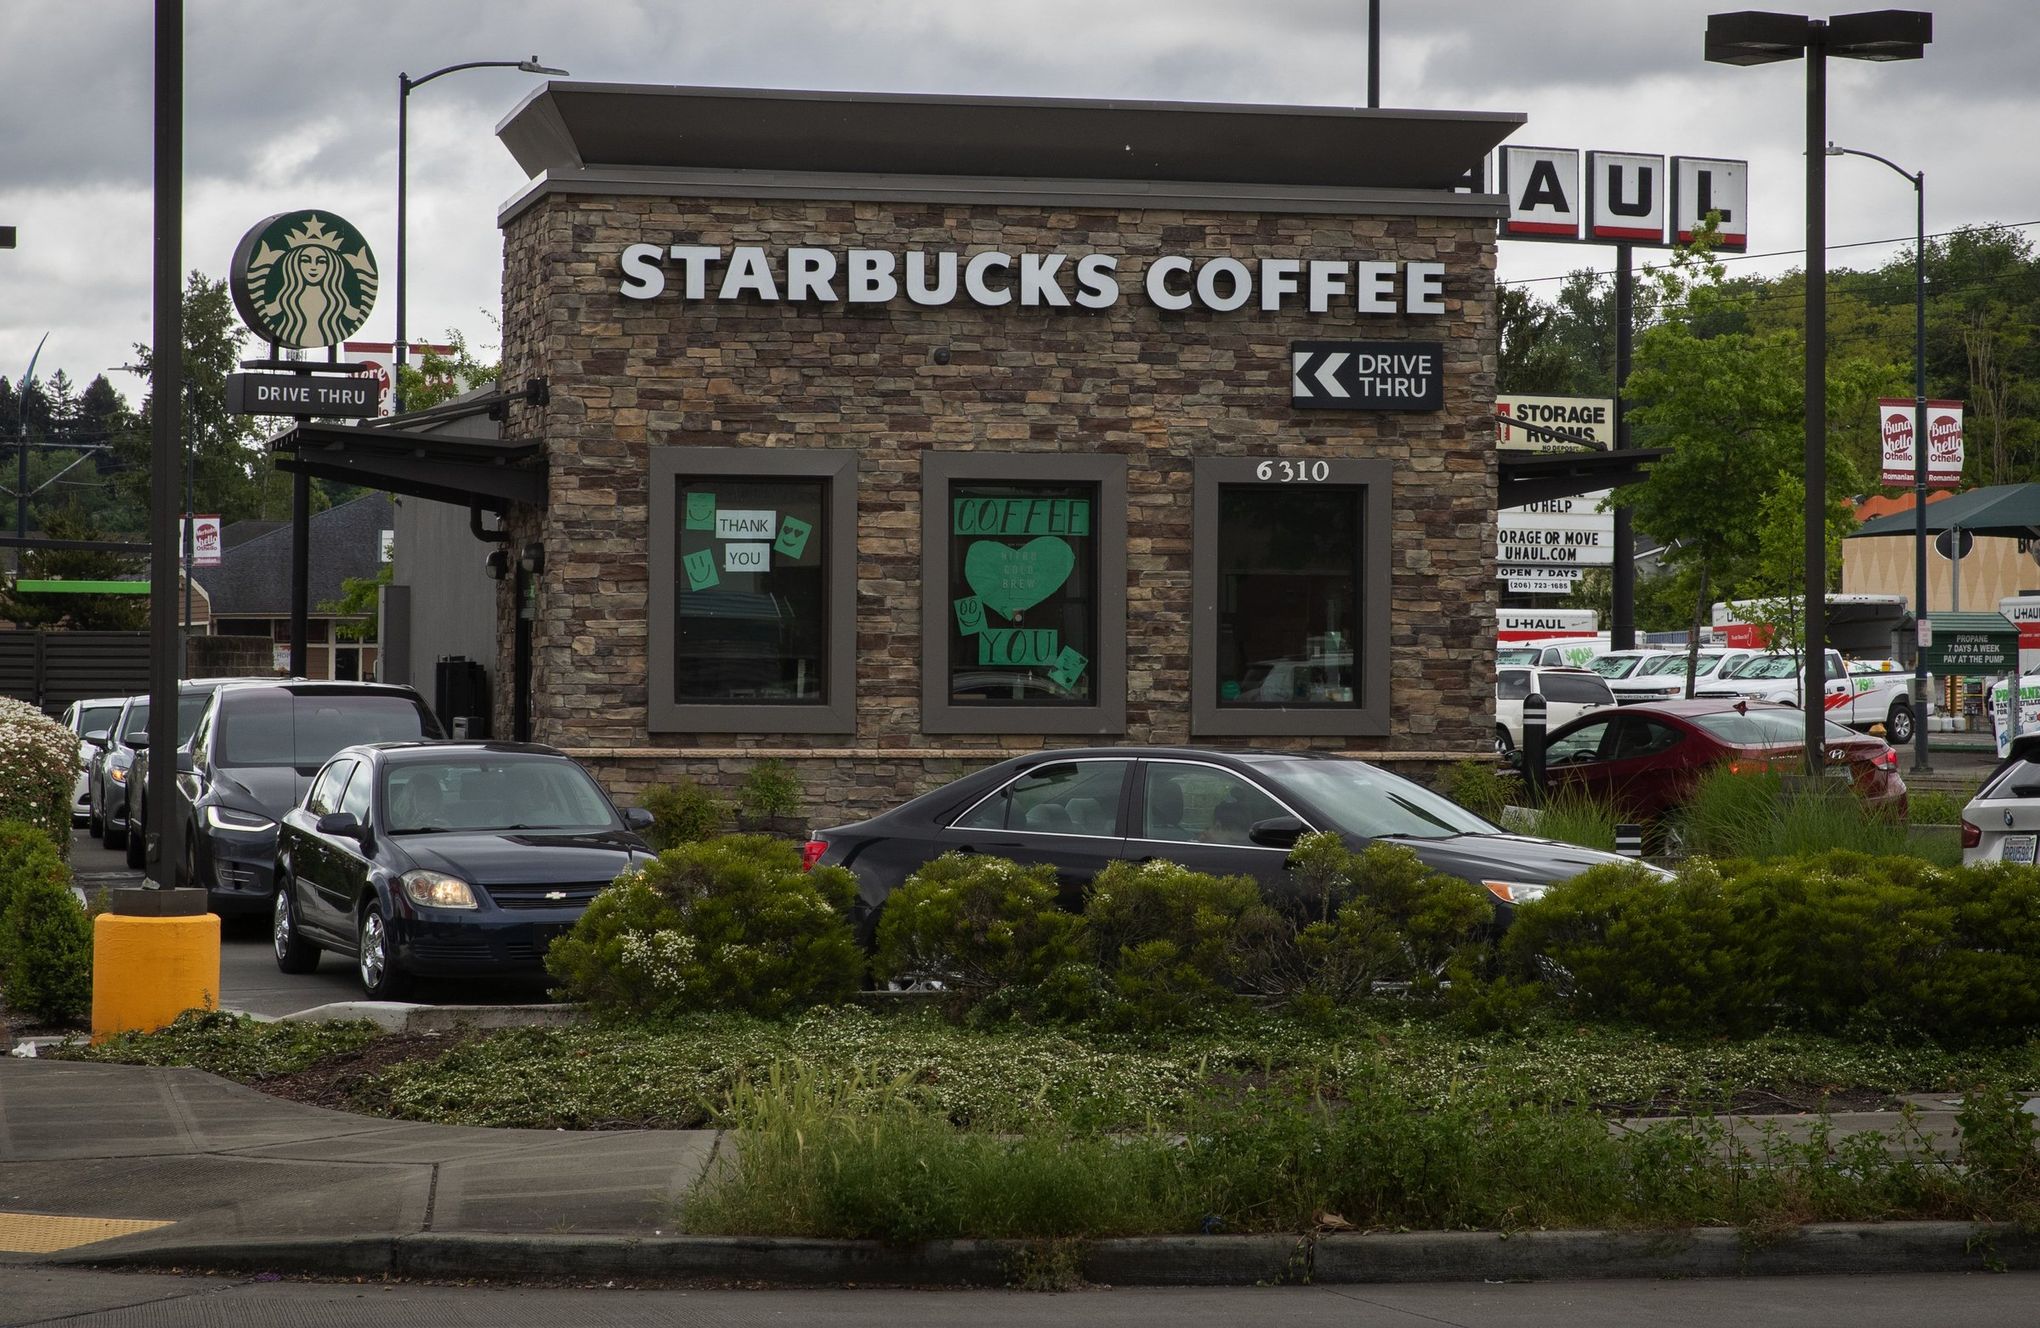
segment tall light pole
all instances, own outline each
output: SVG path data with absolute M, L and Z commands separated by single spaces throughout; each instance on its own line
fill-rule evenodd
M 1834 16 L 1825 20 L 1796 15 L 1751 11 L 1709 15 L 1704 48 L 1707 61 L 1742 66 L 1807 58 L 1806 109 L 1805 299 L 1806 345 L 1804 386 L 1805 556 L 1803 747 L 1808 774 L 1823 774 L 1826 738 L 1824 708 L 1814 699 L 1824 695 L 1826 619 L 1826 343 L 1825 179 L 1826 61 L 1829 56 L 1879 61 L 1919 59 L 1932 39 L 1932 14 L 1921 11 L 1887 10 Z
M 1924 172 L 1907 172 L 1891 160 L 1875 153 L 1827 144 L 1826 153 L 1831 156 L 1857 155 L 1884 164 L 1912 184 L 1916 194 L 1915 351 L 1914 476 L 1915 498 L 1915 619 L 1920 624 L 1928 623 L 1927 502 L 1928 497 L 1927 408 L 1925 353 L 1925 301 L 1926 289 L 1924 193 Z M 1930 771 L 1926 717 L 1927 669 L 1923 650 L 1916 650 L 1913 690 L 1913 712 L 1915 720 L 1915 772 Z
M 508 68 L 530 73 L 565 77 L 569 71 L 542 65 L 535 56 L 521 61 L 472 61 L 446 66 L 415 79 L 400 71 L 396 273 L 393 403 L 395 413 L 404 411 L 402 374 L 407 358 L 406 325 L 407 154 L 408 97 L 413 90 L 447 74 L 475 68 Z

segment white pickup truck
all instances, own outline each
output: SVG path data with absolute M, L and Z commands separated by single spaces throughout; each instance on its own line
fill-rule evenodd
M 1823 703 L 1829 717 L 1837 723 L 1863 730 L 1882 723 L 1888 741 L 1899 746 L 1913 740 L 1916 722 L 1910 692 L 1910 678 L 1893 660 L 1863 661 L 1852 668 L 1837 651 L 1826 651 L 1826 676 L 1823 687 Z M 1696 689 L 1696 696 L 1716 698 L 1740 697 L 1799 705 L 1803 673 L 1792 655 L 1768 654 L 1749 658 L 1724 677 L 1711 679 Z

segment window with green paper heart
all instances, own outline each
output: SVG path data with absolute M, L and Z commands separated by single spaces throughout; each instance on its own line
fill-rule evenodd
M 949 490 L 950 697 L 956 703 L 1090 704 L 1094 702 L 1098 588 L 1095 526 L 1097 487 L 1089 484 L 975 482 L 953 484 Z
M 819 703 L 826 700 L 827 591 L 824 530 L 827 481 L 721 476 L 679 477 L 677 494 L 674 665 L 671 685 L 675 702 Z

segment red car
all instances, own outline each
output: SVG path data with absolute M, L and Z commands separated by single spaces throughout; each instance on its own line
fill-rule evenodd
M 1683 804 L 1704 773 L 1724 763 L 1741 770 L 1799 770 L 1805 722 L 1798 708 L 1730 698 L 1646 702 L 1584 716 L 1552 731 L 1546 745 L 1547 784 L 1552 791 L 1575 790 L 1611 804 L 1626 818 L 1646 823 Z M 1856 791 L 1870 808 L 1901 817 L 1907 810 L 1907 789 L 1899 774 L 1897 753 L 1884 741 L 1828 721 L 1826 761 L 1833 766 L 1848 766 Z

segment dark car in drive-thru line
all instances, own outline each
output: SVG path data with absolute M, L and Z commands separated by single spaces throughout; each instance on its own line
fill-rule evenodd
M 1575 791 L 1612 806 L 1621 818 L 1645 824 L 1656 823 L 1688 801 L 1702 778 L 1714 769 L 1797 771 L 1804 751 L 1804 714 L 1795 706 L 1722 698 L 1637 703 L 1613 712 L 1595 712 L 1552 730 L 1545 748 L 1546 785 L 1554 791 Z M 1826 764 L 1847 769 L 1855 792 L 1870 809 L 1903 818 L 1909 802 L 1896 751 L 1882 739 L 1826 721 Z
M 1498 924 L 1507 925 L 1516 903 L 1540 895 L 1551 885 L 1602 864 L 1634 861 L 1604 852 L 1509 832 L 1429 789 L 1357 759 L 1322 753 L 1157 747 L 1106 747 L 1037 752 L 988 767 L 862 822 L 814 833 L 806 847 L 807 864 L 840 864 L 854 871 L 860 885 L 854 920 L 868 940 L 886 896 L 922 865 L 948 851 L 982 854 L 1055 867 L 1066 907 L 1081 908 L 1085 886 L 1112 861 L 1168 860 L 1212 874 L 1253 876 L 1274 899 L 1294 888 L 1285 862 L 1298 837 L 1316 831 L 1333 831 L 1357 848 L 1376 841 L 1407 846 L 1429 867 L 1486 887 L 1496 902 Z
M 140 809 L 146 779 L 151 699 L 145 694 L 126 698 L 111 726 L 102 732 L 87 731 L 87 740 L 96 749 L 88 771 L 88 826 L 109 849 L 125 849 L 128 867 L 144 867 L 143 839 L 129 830 L 146 824 L 140 817 L 129 817 L 130 807 Z M 180 747 L 187 744 L 214 691 L 230 683 L 272 680 L 231 677 L 189 679 L 179 683 L 177 736 Z
M 540 745 L 475 742 L 417 742 L 348 746 L 319 769 L 302 804 L 284 814 L 277 842 L 276 889 L 272 907 L 274 952 L 282 972 L 310 973 L 325 949 L 351 957 L 370 999 L 397 999 L 412 977 L 539 969 L 549 943 L 571 928 L 597 894 L 619 875 L 653 857 L 637 832 L 652 823 L 649 813 L 634 808 L 621 814 L 584 768 L 557 751 Z
M 400 741 L 443 737 L 437 720 L 413 688 L 396 685 L 292 680 L 224 686 L 216 691 L 179 758 L 178 803 L 165 852 L 178 851 L 178 881 L 206 889 L 215 913 L 266 913 L 271 909 L 278 822 L 285 812 L 300 803 L 318 770 L 342 747 L 373 741 Z

